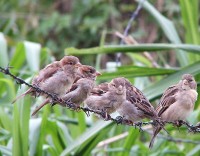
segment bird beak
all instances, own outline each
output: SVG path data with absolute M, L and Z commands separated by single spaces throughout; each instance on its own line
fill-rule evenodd
M 121 84 L 118 88 L 119 90 L 123 90 L 121 89 L 123 88 Z
M 184 85 L 188 85 L 189 84 L 187 80 L 183 80 Z
M 102 75 L 100 72 L 96 71 L 96 76 L 98 76 Z
M 82 66 L 82 65 L 79 61 L 76 65 L 75 63 L 75 67 L 78 68 Z

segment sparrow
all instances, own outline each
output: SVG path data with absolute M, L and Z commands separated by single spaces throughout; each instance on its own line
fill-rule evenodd
M 108 115 L 116 111 L 116 110 L 122 103 L 126 98 L 126 90 L 124 78 L 119 77 L 114 79 L 109 83 L 104 83 L 96 87 L 91 91 L 91 95 L 86 99 L 84 103 L 88 106 L 87 107 L 93 110 L 98 111 L 98 110 L 102 111 L 106 113 L 106 117 L 107 119 Z M 106 89 L 106 91 L 104 90 L 102 89 Z M 97 89 L 98 87 L 99 89 L 99 90 Z
M 186 120 L 186 119 L 193 111 L 195 102 L 196 102 L 198 94 L 196 90 L 197 90 L 197 84 L 193 76 L 189 74 L 184 74 L 178 84 L 171 86 L 164 92 L 162 96 L 159 104 L 156 109 L 158 116 L 160 116 L 163 121 L 171 121 Z M 156 136 L 160 131 L 163 127 L 158 125 L 154 126 L 152 139 L 151 140 L 149 145 L 149 149 L 153 147 L 154 140 Z
M 47 92 L 57 95 L 64 95 L 66 91 L 70 88 L 75 80 L 76 77 L 76 73 L 81 65 L 78 58 L 73 56 L 65 56 L 65 57 L 60 60 L 61 61 L 56 61 L 48 65 L 43 69 L 40 71 L 38 75 L 34 77 L 32 81 L 32 85 L 37 87 Z M 30 88 L 24 93 L 16 98 L 12 103 L 13 103 L 20 98 L 28 94 L 39 96 L 35 90 L 36 89 Z
M 118 107 L 117 112 L 121 115 L 123 119 L 128 121 L 132 123 L 139 121 L 145 118 L 148 118 L 152 120 L 159 120 L 158 116 L 154 108 L 149 101 L 143 94 L 140 90 L 131 84 L 128 80 L 124 78 L 126 90 L 126 100 Z
M 82 65 L 80 66 L 82 67 L 78 68 L 78 72 L 77 73 L 79 74 L 77 74 L 75 82 L 81 78 L 87 78 L 96 80 L 96 77 L 101 75 L 101 73 L 97 71 L 96 70 L 94 67 L 87 65 Z
M 75 81 L 69 90 L 63 95 L 61 96 L 60 94 L 61 101 L 67 101 L 75 105 L 75 107 L 77 107 L 86 99 L 93 88 L 94 86 L 95 81 L 97 76 L 101 75 L 101 73 L 97 71 L 96 70 L 96 69 L 91 66 L 85 65 L 81 65 L 78 70 L 78 73 Z M 49 98 L 48 100 L 47 98 L 43 103 L 38 106 L 40 107 L 38 107 L 33 111 L 32 116 L 33 116 L 44 106 L 50 102 Z M 61 104 L 60 102 L 59 105 L 63 106 L 62 102 Z

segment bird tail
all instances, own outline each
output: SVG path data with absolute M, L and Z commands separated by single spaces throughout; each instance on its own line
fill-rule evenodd
M 33 91 L 32 88 L 28 89 L 27 91 L 20 95 L 15 98 L 12 102 L 13 105 L 18 99 L 19 99 L 32 92 Z
M 149 146 L 150 150 L 153 146 L 155 139 L 155 138 L 162 128 L 159 126 L 154 126 L 153 129 L 153 135 L 150 142 Z
M 46 99 L 43 103 L 38 106 L 33 112 L 31 116 L 33 116 L 43 107 L 47 104 L 49 103 L 49 99 Z

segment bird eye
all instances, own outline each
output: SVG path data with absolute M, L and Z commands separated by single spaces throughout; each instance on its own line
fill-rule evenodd
M 189 78 L 188 82 L 192 82 L 194 80 L 190 79 Z
M 70 65 L 73 65 L 73 62 L 69 62 Z
M 92 75 L 93 71 L 92 70 L 89 71 Z

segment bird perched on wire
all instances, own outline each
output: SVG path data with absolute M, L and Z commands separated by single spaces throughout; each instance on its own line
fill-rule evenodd
M 48 65 L 43 69 L 40 71 L 38 75 L 34 77 L 32 81 L 32 85 L 37 87 L 49 93 L 54 94 L 60 96 L 60 95 L 64 95 L 66 92 L 72 85 L 76 78 L 78 69 L 81 65 L 78 58 L 73 56 L 65 56 L 65 57 L 60 60 L 61 61 L 56 61 Z M 20 98 L 28 94 L 30 94 L 36 96 L 40 95 L 40 94 L 38 94 L 36 90 L 32 88 L 29 88 L 26 92 L 17 97 L 12 103 L 13 103 Z M 49 100 L 47 97 L 45 101 L 48 99 Z M 42 93 L 41 94 L 42 95 L 43 95 Z
M 96 70 L 94 67 L 86 65 L 81 65 L 80 69 L 79 67 L 78 70 L 77 74 L 78 72 L 75 82 L 81 78 L 87 78 L 96 80 L 96 77 L 100 75 L 101 75 L 101 73 L 97 71 Z
M 120 78 L 115 78 L 109 83 L 103 83 L 103 84 L 98 86 L 93 89 L 90 96 L 86 99 L 84 103 L 86 104 L 88 108 L 92 109 L 92 110 L 105 112 L 105 119 L 107 120 L 110 114 L 116 111 L 116 110 L 122 103 L 126 98 L 126 90 L 124 78 L 118 77 Z
M 95 81 L 97 76 L 101 75 L 101 73 L 100 73 L 93 68 L 92 66 L 82 65 L 81 65 L 78 70 L 77 77 L 76 75 L 75 81 L 71 87 L 65 92 L 66 93 L 59 96 L 62 100 L 63 102 L 63 100 L 73 104 L 74 109 L 80 105 L 88 96 L 94 86 Z M 50 101 L 51 100 L 47 99 L 33 111 L 32 116 L 33 116 L 44 106 L 50 102 Z M 66 104 L 60 103 L 59 104 L 59 105 L 64 106 L 66 106 Z
M 156 110 L 161 119 L 165 121 L 171 121 L 186 120 L 186 119 L 192 112 L 194 108 L 194 105 L 197 99 L 198 94 L 196 90 L 197 88 L 197 84 L 193 76 L 189 74 L 184 74 L 182 77 L 182 78 L 179 83 L 175 85 L 170 87 L 164 92 L 162 96 L 159 104 Z M 154 140 L 156 136 L 160 131 L 163 127 L 158 125 L 154 127 L 153 131 L 153 135 L 149 145 L 149 149 L 153 147 Z
M 117 111 L 123 118 L 123 119 L 128 121 L 132 123 L 129 124 L 132 124 L 137 121 L 139 121 L 145 118 L 149 118 L 150 119 L 159 121 L 159 118 L 154 108 L 149 101 L 143 94 L 141 91 L 131 84 L 128 80 L 124 78 L 126 89 L 126 99 L 120 106 L 117 110 Z

